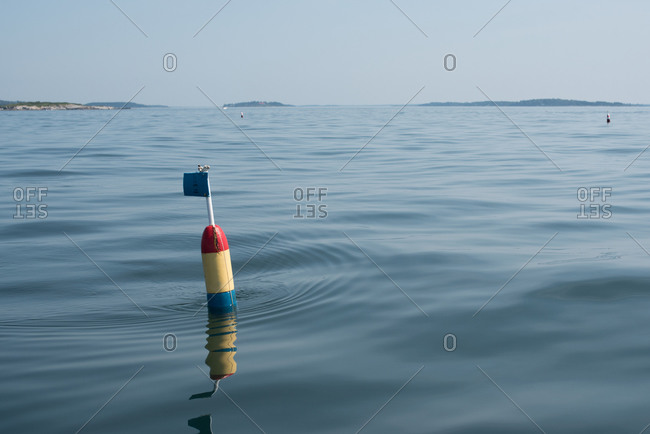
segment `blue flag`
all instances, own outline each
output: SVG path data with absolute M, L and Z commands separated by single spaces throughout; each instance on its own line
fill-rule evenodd
M 184 173 L 183 184 L 183 191 L 185 196 L 195 196 L 206 197 L 210 196 L 208 176 L 208 172 L 196 172 L 192 173 Z

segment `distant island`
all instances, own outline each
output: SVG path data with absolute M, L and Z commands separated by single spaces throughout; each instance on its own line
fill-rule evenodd
M 24 102 L 20 101 L 12 102 L 0 100 L 0 111 L 30 111 L 53 110 L 110 110 L 114 107 L 95 105 L 85 105 L 76 103 L 62 102 L 43 102 L 39 101 L 33 102 Z
M 225 108 L 232 108 L 255 107 L 292 107 L 292 105 L 284 104 L 279 102 L 271 101 L 270 102 L 264 101 L 250 101 L 248 102 L 229 103 L 222 106 Z
M 148 105 L 131 102 L 91 102 L 84 105 L 89 106 L 105 106 L 113 108 L 121 108 L 124 106 L 125 109 L 130 108 L 169 108 L 165 105 Z
M 517 101 L 494 101 L 495 105 L 504 106 L 535 107 L 555 107 L 578 106 L 646 106 L 642 104 L 632 104 L 616 102 L 594 101 L 596 102 L 577 100 L 555 99 L 533 99 Z M 490 101 L 478 101 L 476 102 L 432 102 L 424 104 L 420 104 L 420 106 L 490 106 L 494 104 Z
M 153 107 L 167 107 L 165 106 L 151 106 L 129 102 L 128 104 L 125 102 L 96 102 L 84 104 L 65 102 L 52 102 L 30 101 L 10 101 L 0 100 L 0 111 L 23 111 L 56 110 L 110 110 L 125 107 L 123 109 Z

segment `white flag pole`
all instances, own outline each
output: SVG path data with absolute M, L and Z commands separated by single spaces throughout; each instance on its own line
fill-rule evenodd
M 208 190 L 208 194 L 206 197 L 207 210 L 208 210 L 209 223 L 210 227 L 215 225 L 214 218 L 213 207 L 211 197 L 211 192 L 209 179 L 209 175 L 207 176 Z

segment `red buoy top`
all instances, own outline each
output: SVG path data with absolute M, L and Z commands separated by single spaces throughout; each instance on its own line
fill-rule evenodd
M 228 243 L 225 234 L 221 228 L 217 225 L 214 225 L 206 227 L 203 233 L 201 243 L 201 253 L 216 253 L 224 251 L 229 249 Z

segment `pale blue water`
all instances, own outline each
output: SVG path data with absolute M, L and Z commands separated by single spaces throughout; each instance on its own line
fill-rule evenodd
M 610 126 L 603 108 L 505 108 L 506 112 L 553 161 L 561 171 L 495 108 L 406 108 L 341 171 L 342 167 L 400 108 L 388 107 L 312 107 L 247 109 L 243 120 L 234 112 L 226 112 L 281 170 L 216 109 L 136 109 L 120 112 L 59 174 L 59 170 L 116 112 L 0 112 L 0 203 L 1 337 L 1 432 L 180 433 L 213 432 L 321 433 L 364 432 L 522 433 L 527 432 L 641 432 L 650 422 L 650 253 L 650 150 L 629 165 L 650 142 L 650 108 L 613 108 Z M 229 238 L 239 304 L 236 322 L 208 317 L 198 241 L 207 220 L 204 200 L 182 196 L 182 173 L 193 171 L 198 163 L 210 164 L 216 219 Z M 236 374 L 223 380 L 212 398 L 206 344 L 219 347 L 219 327 L 236 327 Z M 15 218 L 16 206 L 45 205 L 47 218 Z M 14 200 L 29 187 L 48 189 L 41 202 Z M 295 218 L 298 205 L 305 216 L 310 206 L 325 205 L 326 218 Z M 293 196 L 313 187 L 327 195 L 298 202 Z M 581 188 L 600 193 L 593 201 L 577 198 Z M 582 205 L 597 218 L 578 219 Z

